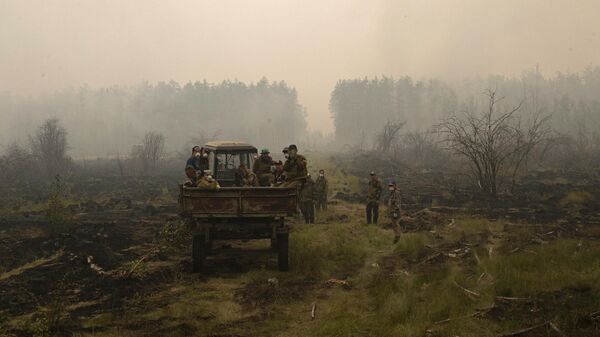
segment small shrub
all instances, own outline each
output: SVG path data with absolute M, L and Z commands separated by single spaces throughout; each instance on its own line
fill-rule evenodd
M 48 200 L 47 207 L 46 216 L 48 223 L 48 229 L 51 235 L 55 235 L 70 232 L 73 228 L 73 223 L 69 213 L 67 211 L 65 206 L 64 190 L 64 186 L 59 177 L 57 175 L 54 182 L 52 185 L 52 192 Z
M 181 251 L 181 249 L 188 247 L 192 241 L 192 237 L 191 232 L 189 228 L 185 222 L 181 221 L 177 221 L 173 222 L 170 222 L 164 225 L 159 234 L 158 241 L 161 247 L 165 251 Z
M 396 252 L 412 260 L 416 260 L 426 256 L 430 250 L 426 245 L 426 238 L 425 234 L 421 233 L 406 233 L 401 236 L 395 249 Z
M 147 264 L 144 260 L 140 258 L 141 259 L 132 260 L 125 264 L 124 269 L 126 273 L 128 276 L 136 278 L 141 279 L 145 278 L 149 273 L 148 265 Z
M 52 336 L 50 326 L 48 320 L 45 316 L 41 316 L 34 319 L 28 323 L 25 330 L 33 337 L 48 337 Z

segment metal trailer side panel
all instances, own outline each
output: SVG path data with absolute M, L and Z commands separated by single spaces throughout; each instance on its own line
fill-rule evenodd
M 180 211 L 182 215 L 191 216 L 197 218 L 230 218 L 234 217 L 238 218 L 249 217 L 282 217 L 291 216 L 296 213 L 297 201 L 296 189 L 263 187 L 251 188 L 224 188 L 214 191 L 200 190 L 196 188 L 186 188 L 182 187 L 180 190 Z

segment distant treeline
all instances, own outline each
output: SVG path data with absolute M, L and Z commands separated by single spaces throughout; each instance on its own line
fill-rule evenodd
M 334 119 L 336 141 L 341 145 L 371 144 L 376 136 L 387 122 L 405 121 L 412 128 L 427 128 L 441 116 L 455 109 L 458 101 L 456 93 L 447 85 L 439 81 L 415 82 L 409 76 L 397 80 L 387 77 L 383 78 L 343 80 L 338 81 L 331 95 L 330 102 L 330 110 Z
M 407 122 L 402 130 L 426 130 L 437 124 L 448 115 L 470 108 L 480 106 L 481 93 L 487 89 L 496 91 L 498 96 L 507 97 L 501 103 L 508 108 L 522 104 L 521 110 L 526 114 L 536 112 L 551 116 L 551 126 L 559 133 L 577 138 L 580 143 L 600 139 L 600 68 L 596 67 L 577 74 L 558 74 L 553 77 L 545 77 L 537 70 L 525 71 L 518 79 L 499 76 L 472 79 L 452 84 L 447 84 L 438 80 L 416 81 L 408 77 L 394 79 L 389 77 L 348 79 L 338 81 L 331 95 L 330 102 L 330 111 L 334 119 L 336 141 L 338 145 L 365 146 L 373 145 L 375 138 L 388 122 Z
M 27 138 L 46 118 L 58 118 L 68 132 L 70 153 L 74 156 L 102 156 L 129 153 L 132 147 L 140 142 L 147 131 L 159 132 L 165 136 L 168 151 L 183 151 L 186 146 L 212 138 L 244 140 L 265 146 L 280 146 L 294 142 L 303 137 L 306 131 L 305 110 L 298 102 L 296 91 L 284 82 L 271 82 L 263 78 L 257 83 L 247 84 L 237 81 L 227 81 L 217 84 L 198 82 L 181 85 L 176 82 L 161 82 L 155 85 L 146 83 L 131 87 L 118 86 L 102 89 L 90 89 L 86 87 L 62 91 L 37 97 L 17 97 L 0 93 L 0 113 L 2 117 L 0 143 L 4 145 L 16 140 L 22 143 L 27 142 Z
M 389 77 L 346 79 L 338 81 L 331 94 L 329 108 L 334 120 L 335 142 L 330 145 L 328 137 L 317 137 L 316 133 L 307 131 L 305 109 L 298 101 L 296 90 L 283 82 L 270 82 L 264 78 L 256 83 L 247 84 L 237 81 L 224 81 L 218 84 L 203 82 L 188 83 L 183 86 L 174 81 L 125 87 L 120 86 L 98 89 L 83 88 L 66 90 L 34 97 L 26 97 L 0 93 L 0 146 L 5 148 L 14 141 L 29 146 L 29 137 L 47 118 L 57 118 L 68 133 L 68 152 L 72 157 L 128 155 L 134 145 L 138 145 L 149 130 L 164 135 L 166 153 L 187 151 L 192 146 L 213 138 L 243 140 L 278 151 L 282 145 L 299 143 L 311 148 L 321 148 L 326 144 L 338 149 L 348 145 L 366 149 L 373 148 L 386 124 L 405 122 L 400 132 L 425 131 L 438 124 L 443 118 L 466 109 L 481 109 L 481 93 L 488 89 L 494 90 L 499 97 L 507 97 L 500 103 L 509 108 L 521 104 L 523 113 L 540 112 L 551 117 L 550 123 L 555 131 L 570 137 L 580 147 L 593 142 L 600 143 L 600 68 L 596 67 L 577 74 L 558 74 L 552 77 L 545 77 L 537 70 L 526 71 L 518 78 L 494 76 L 449 83 L 434 79 L 418 81 L 407 77 L 396 79 Z

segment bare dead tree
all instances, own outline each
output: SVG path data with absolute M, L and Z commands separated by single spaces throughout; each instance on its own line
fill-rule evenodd
M 389 152 L 398 136 L 399 131 L 405 124 L 405 122 L 396 122 L 388 121 L 384 126 L 380 133 L 376 136 L 376 150 L 380 152 L 385 154 L 389 153 Z
M 517 115 L 523 102 L 504 112 L 496 106 L 504 98 L 498 98 L 495 91 L 489 90 L 484 93 L 487 97 L 487 109 L 481 113 L 475 113 L 469 110 L 464 111 L 460 116 L 454 115 L 444 120 L 438 128 L 450 150 L 465 157 L 471 166 L 472 175 L 481 191 L 490 196 L 497 197 L 501 177 L 512 173 L 514 177 L 519 168 L 527 159 L 532 150 L 546 137 L 549 131 L 547 124 L 548 118 L 537 113 L 528 127 L 524 127 L 521 120 Z
M 515 151 L 512 160 L 511 191 L 513 191 L 516 185 L 517 175 L 519 171 L 527 162 L 533 150 L 546 141 L 547 145 L 542 152 L 546 152 L 551 144 L 552 130 L 549 125 L 549 121 L 552 116 L 542 114 L 541 109 L 534 112 L 530 122 L 524 125 L 522 118 L 519 118 L 515 127 L 514 128 L 515 137 L 514 142 Z
M 50 178 L 59 174 L 63 175 L 67 167 L 69 160 L 67 153 L 68 146 L 67 141 L 67 132 L 65 128 L 60 125 L 60 121 L 56 118 L 52 118 L 47 120 L 39 127 L 37 132 L 30 139 L 31 151 L 41 165 L 45 176 Z
M 165 139 L 163 134 L 158 132 L 147 132 L 144 136 L 144 138 L 140 146 L 136 147 L 135 151 L 138 151 L 137 156 L 141 160 L 143 167 L 145 173 L 148 173 L 156 168 L 160 159 L 164 156 L 165 152 L 164 148 L 165 146 Z

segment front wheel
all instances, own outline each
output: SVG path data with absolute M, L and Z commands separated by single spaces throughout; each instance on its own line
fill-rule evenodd
M 201 272 L 203 267 L 204 261 L 206 254 L 206 247 L 205 236 L 202 234 L 197 234 L 193 236 L 192 253 L 193 272 L 196 273 Z
M 289 269 L 288 246 L 289 232 L 285 231 L 287 232 L 281 233 L 277 233 L 277 241 L 278 263 L 278 271 L 288 271 Z

